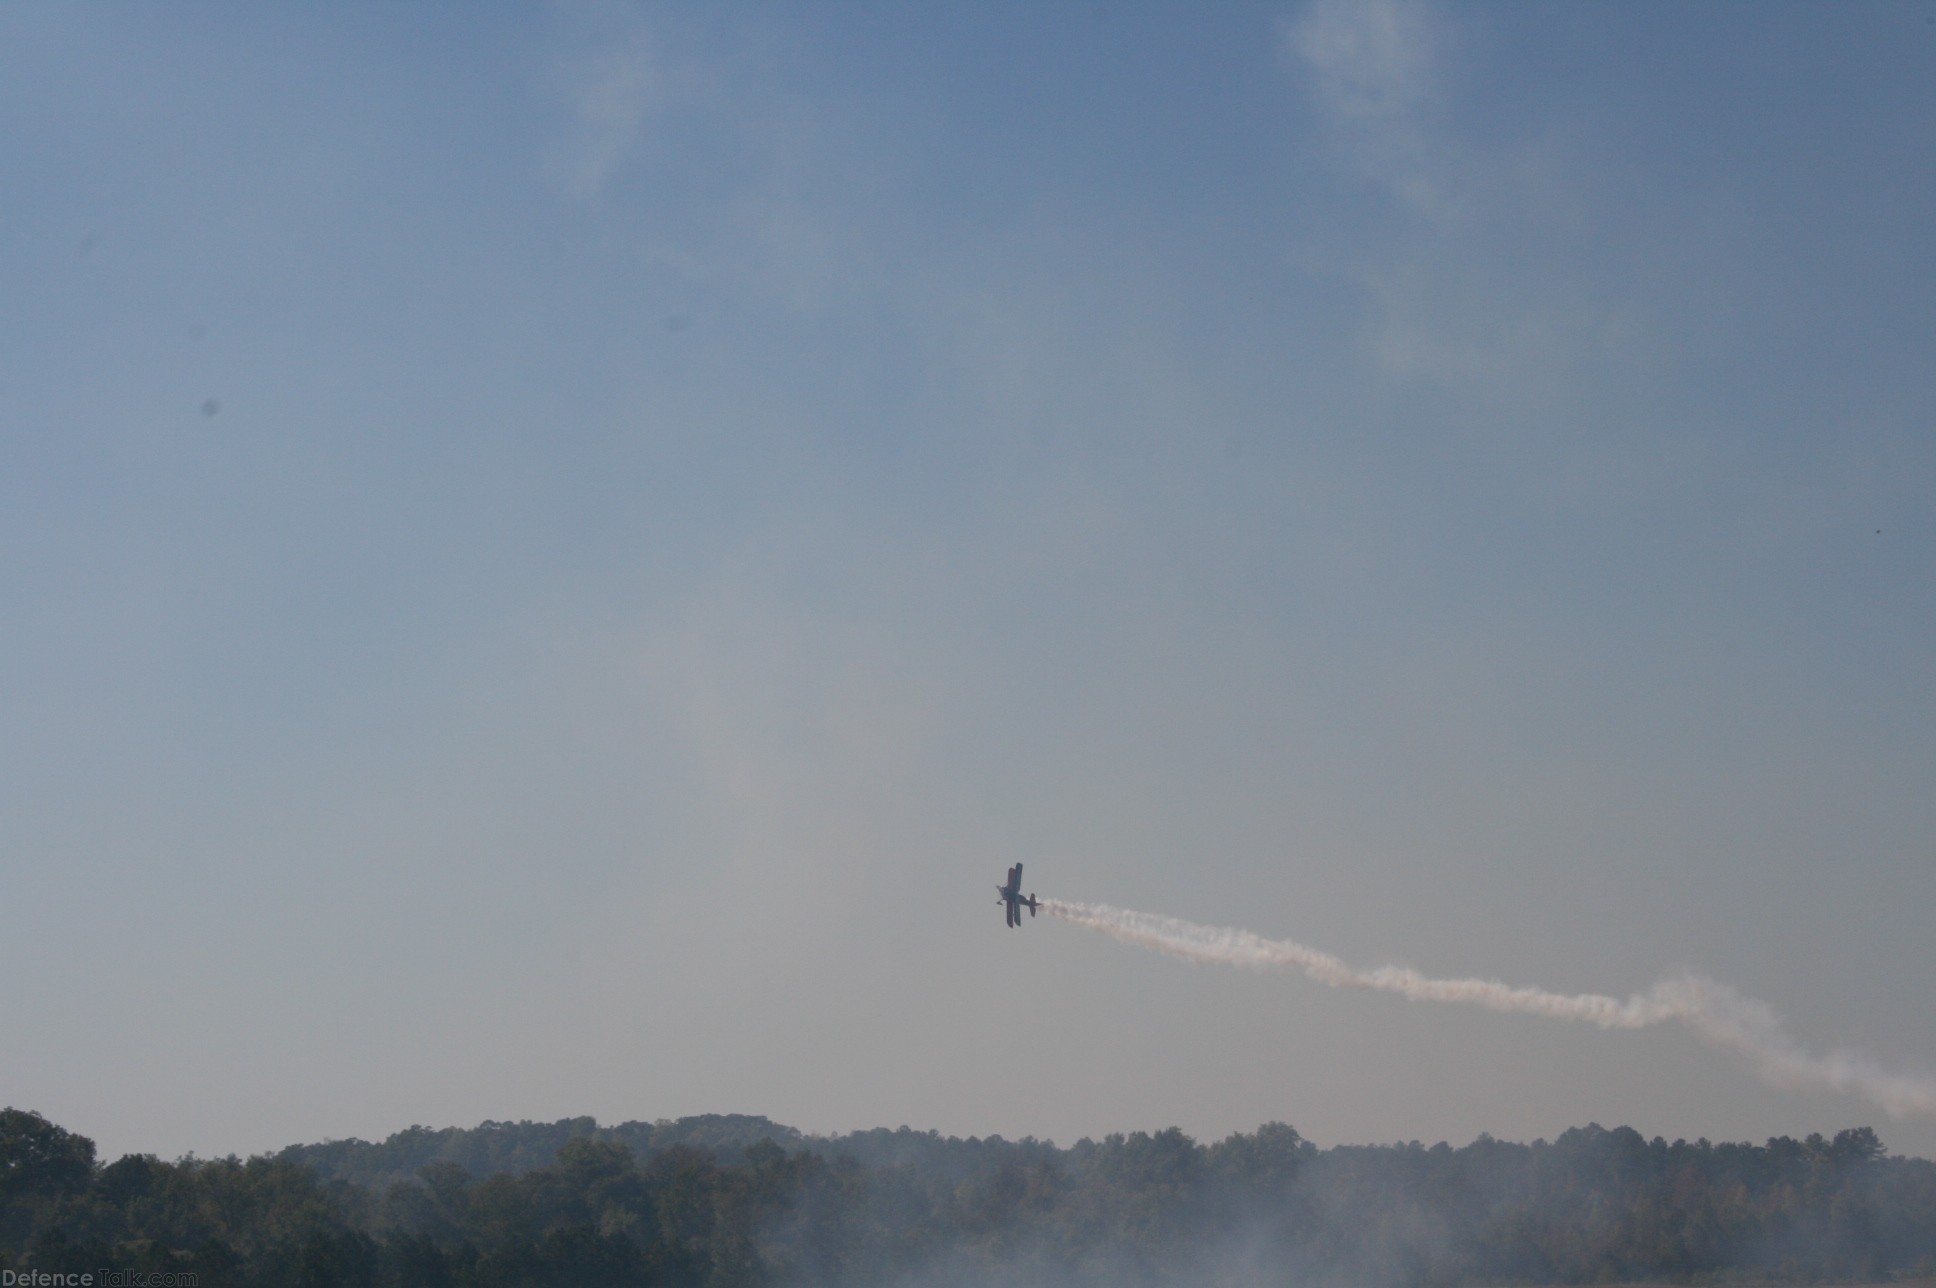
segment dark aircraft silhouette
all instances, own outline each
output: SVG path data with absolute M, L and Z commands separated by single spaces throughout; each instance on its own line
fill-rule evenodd
M 997 901 L 1004 905 L 1007 925 L 1012 928 L 1020 925 L 1020 909 L 1025 906 L 1029 909 L 1031 916 L 1035 915 L 1038 907 L 1035 896 L 1031 894 L 1025 897 L 1020 894 L 1022 864 L 1018 863 L 1008 870 L 1007 884 L 997 887 L 1001 898 Z

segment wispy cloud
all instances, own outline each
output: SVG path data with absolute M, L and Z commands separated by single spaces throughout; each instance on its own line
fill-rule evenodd
M 807 312 L 838 305 L 871 284 L 866 229 L 881 198 L 879 177 L 867 160 L 865 146 L 849 137 L 850 122 L 830 122 L 819 107 L 784 91 L 777 65 L 792 55 L 785 47 L 755 40 L 732 55 L 699 52 L 630 9 L 568 10 L 561 25 L 565 52 L 553 58 L 546 78 L 563 117 L 547 147 L 545 170 L 553 187 L 570 199 L 620 209 L 627 235 L 646 260 L 697 281 L 727 283 Z
M 1314 104 L 1321 133 L 1344 172 L 1384 192 L 1394 218 L 1355 225 L 1322 250 L 1325 269 L 1355 281 L 1367 306 L 1366 357 L 1384 376 L 1453 391 L 1478 410 L 1483 433 L 1517 459 L 1535 440 L 1546 441 L 1563 408 L 1587 390 L 1631 389 L 1637 368 L 1660 361 L 1662 320 L 1647 293 L 1650 281 L 1606 271 L 1604 264 L 1637 251 L 1633 241 L 1652 215 L 1639 194 L 1610 190 L 1559 122 L 1528 115 L 1516 131 L 1477 134 L 1462 127 L 1461 113 L 1485 86 L 1466 60 L 1482 53 L 1486 42 L 1470 38 L 1454 13 L 1422 0 L 1313 0 L 1280 26 L 1286 67 Z M 1625 202 L 1634 215 L 1627 227 L 1596 203 Z M 1557 453 L 1570 460 L 1576 445 L 1567 442 Z
M 1312 70 L 1325 105 L 1346 120 L 1391 121 L 1414 109 L 1429 85 L 1432 68 L 1432 37 L 1423 6 L 1409 0 L 1316 0 L 1297 21 L 1285 23 L 1284 35 L 1289 51 Z
M 1283 22 L 1284 50 L 1295 68 L 1306 76 L 1317 102 L 1365 170 L 1413 204 L 1430 212 L 1444 199 L 1440 186 L 1432 181 L 1427 165 L 1430 153 L 1420 119 L 1435 86 L 1440 35 L 1429 9 L 1417 0 L 1314 0 L 1298 18 Z
M 561 61 L 554 81 L 568 107 L 570 121 L 553 143 L 545 167 L 554 181 L 569 195 L 582 201 L 596 196 L 636 150 L 650 116 L 664 97 L 664 78 L 651 35 L 642 20 L 631 15 L 612 22 L 586 47 Z

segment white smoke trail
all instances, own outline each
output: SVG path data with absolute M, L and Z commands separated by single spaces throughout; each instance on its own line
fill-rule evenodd
M 1053 916 L 1126 942 L 1196 962 L 1260 969 L 1291 968 L 1326 986 L 1393 992 L 1412 1000 L 1456 1003 L 1593 1024 L 1609 1029 L 1636 1029 L 1674 1019 L 1710 1042 L 1744 1056 L 1763 1080 L 1786 1089 L 1828 1089 L 1862 1096 L 1895 1117 L 1936 1117 L 1936 1078 L 1886 1072 L 1863 1055 L 1842 1050 L 1815 1055 L 1790 1038 L 1772 1008 L 1713 980 L 1690 974 L 1663 980 L 1648 992 L 1623 999 L 1599 994 L 1563 994 L 1484 979 L 1440 979 L 1397 965 L 1361 970 L 1328 953 L 1290 941 L 1270 940 L 1243 930 L 1203 926 L 1173 918 L 1098 905 L 1040 899 L 1041 908 Z

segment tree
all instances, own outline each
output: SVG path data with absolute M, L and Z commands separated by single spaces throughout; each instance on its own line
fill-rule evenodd
M 94 1141 L 54 1125 L 38 1113 L 10 1108 L 0 1109 L 0 1203 L 10 1203 L 23 1198 L 46 1197 L 79 1192 L 85 1188 L 93 1175 L 95 1156 Z
M 1873 1129 L 1866 1126 L 1837 1132 L 1828 1148 L 1829 1156 L 1837 1165 L 1845 1167 L 1867 1163 L 1884 1156 L 1885 1147 Z

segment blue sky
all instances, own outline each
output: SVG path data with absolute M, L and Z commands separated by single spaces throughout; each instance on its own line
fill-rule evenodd
M 1349 959 L 1624 995 L 1688 966 L 1771 1003 L 1810 1047 L 1855 1046 L 1905 1071 L 1936 1067 L 1934 610 L 1936 6 L 1319 4 L 1218 6 L 478 6 L 10 5 L 0 19 L 0 593 L 0 858 L 6 877 L 0 1096 L 124 1150 L 209 1154 L 495 1118 L 761 1112 L 814 1131 L 892 1125 L 1057 1138 L 1174 1124 L 1208 1137 L 1282 1119 L 1321 1142 L 1546 1135 L 1592 1119 L 1674 1137 L 1752 1138 L 1873 1123 L 1895 1149 L 1936 1152 L 1936 1123 L 1891 1120 L 1853 1097 L 1773 1090 L 1684 1031 L 1604 1034 L 1184 966 L 1042 922 L 1006 933 L 987 887 L 1021 859 L 1031 888 L 1293 937 Z

